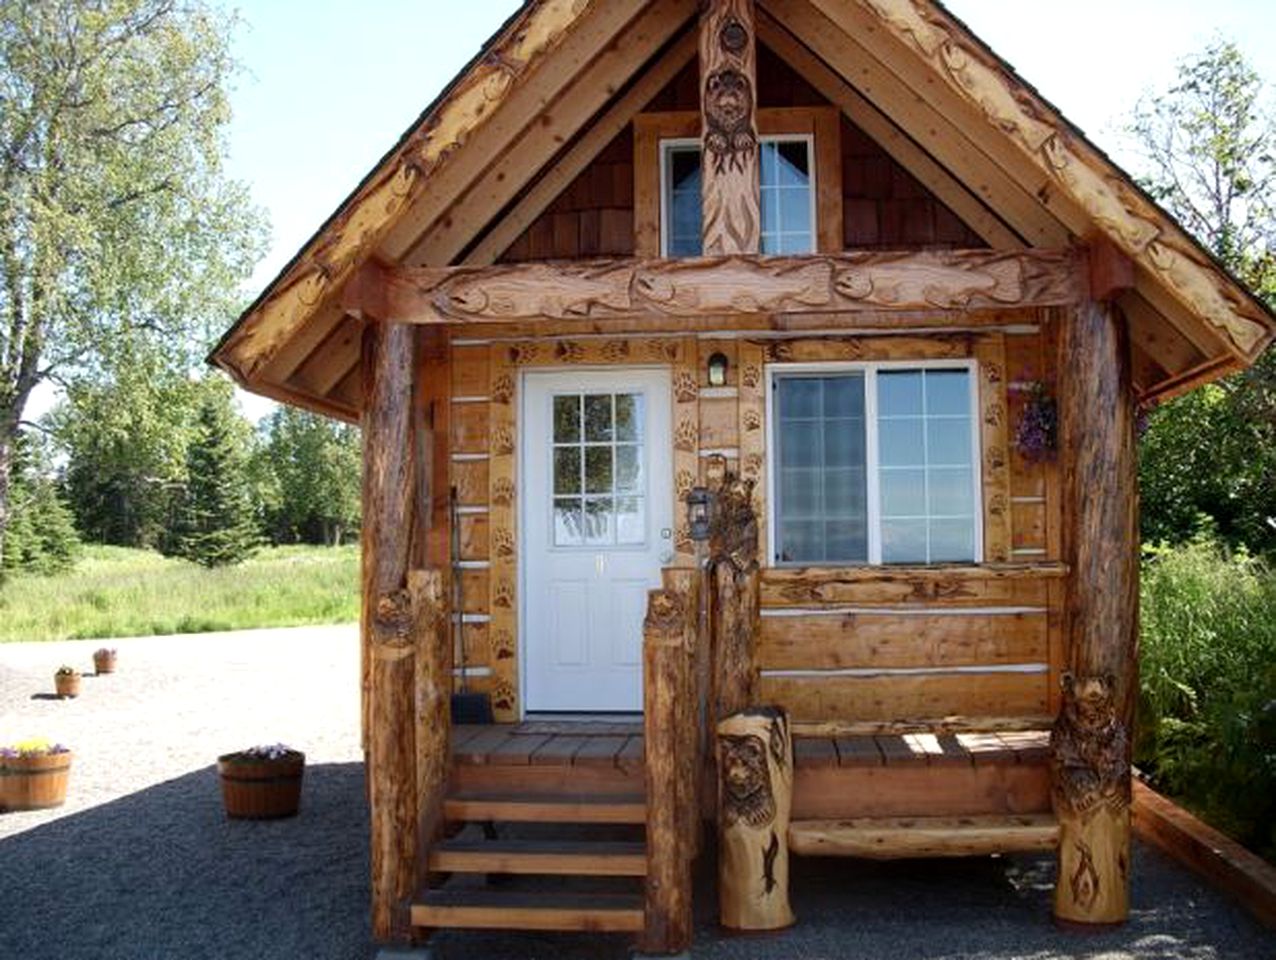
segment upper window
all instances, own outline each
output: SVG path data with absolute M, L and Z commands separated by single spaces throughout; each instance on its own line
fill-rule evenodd
M 815 197 L 812 153 L 813 138 L 808 135 L 762 137 L 759 146 L 759 166 L 761 221 L 761 252 L 765 254 L 801 254 L 815 251 Z M 695 256 L 701 254 L 701 168 L 699 139 L 680 139 L 661 140 L 661 255 L 669 257 Z
M 976 422 L 973 416 L 975 380 L 972 360 L 921 365 L 890 363 L 806 367 L 781 366 L 771 370 L 771 428 L 773 511 L 771 530 L 773 560 L 778 564 L 919 563 L 976 561 L 981 553 Z

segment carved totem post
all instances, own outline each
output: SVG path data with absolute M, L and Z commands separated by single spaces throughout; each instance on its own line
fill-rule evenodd
M 790 818 L 793 780 L 792 747 L 788 717 L 781 707 L 755 707 L 729 716 L 718 724 L 718 759 L 720 791 L 720 840 L 719 863 L 720 919 L 725 927 L 742 930 L 773 930 L 790 926 L 794 921 L 788 894 L 789 866 L 787 835 Z
M 1069 609 L 1072 672 L 1064 677 L 1063 704 L 1052 733 L 1052 797 L 1061 830 L 1053 913 L 1060 920 L 1091 925 L 1124 922 L 1129 911 L 1131 728 L 1137 672 L 1138 567 L 1134 408 L 1126 327 L 1118 309 L 1111 303 L 1085 302 L 1062 324 L 1060 352 L 1060 447 L 1063 457 L 1066 553 L 1071 569 Z
M 760 629 L 759 536 L 757 520 L 753 505 L 753 481 L 742 479 L 731 473 L 726 473 L 717 492 L 717 500 L 710 541 L 710 570 L 713 587 L 712 634 L 713 679 L 711 698 L 714 721 L 747 707 L 753 700 L 758 678 L 754 653 Z
M 754 0 L 706 0 L 701 14 L 699 55 L 700 59 L 702 128 L 702 234 L 704 255 L 758 253 L 761 241 L 757 127 L 756 116 L 756 58 Z

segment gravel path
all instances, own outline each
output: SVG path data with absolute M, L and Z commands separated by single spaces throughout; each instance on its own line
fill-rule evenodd
M 35 735 L 61 740 L 77 751 L 68 803 L 56 811 L 0 814 L 0 960 L 256 960 L 368 960 L 373 954 L 367 923 L 367 825 L 358 739 L 357 638 L 349 626 L 117 640 L 119 672 L 102 678 L 91 676 L 92 641 L 0 645 L 0 743 Z M 796 860 L 793 897 L 800 924 L 783 935 L 722 939 L 712 925 L 712 892 L 702 894 L 696 958 L 810 958 L 1036 960 L 1077 957 L 1093 960 L 1274 960 L 1276 940 L 1239 909 L 1153 850 L 1136 849 L 1133 917 L 1123 929 L 1086 936 L 1059 933 L 1048 921 L 1052 860 L 1030 857 L 875 864 L 842 860 Z M 222 811 L 214 765 L 217 754 L 256 743 L 284 741 L 308 753 L 301 817 L 273 822 L 227 821 Z M 445 933 L 434 941 L 443 960 L 539 958 L 558 960 L 618 960 L 626 955 L 626 940 L 604 937 Z M 53 670 L 64 661 L 88 672 L 76 701 L 51 700 Z

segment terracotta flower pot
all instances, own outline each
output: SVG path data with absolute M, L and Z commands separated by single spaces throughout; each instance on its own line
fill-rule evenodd
M 95 673 L 99 675 L 104 674 L 110 674 L 115 672 L 116 661 L 117 655 L 115 651 L 96 651 L 93 656 Z
M 291 751 L 278 759 L 262 758 L 239 752 L 224 755 L 217 759 L 226 814 L 231 818 L 269 819 L 293 816 L 298 813 L 305 758 L 303 752 Z
M 0 809 L 15 811 L 51 808 L 64 805 L 73 755 L 68 751 L 50 754 L 0 758 Z
M 77 698 L 80 692 L 81 675 L 77 673 L 69 674 L 60 674 L 55 674 L 55 684 L 57 696 L 61 698 Z

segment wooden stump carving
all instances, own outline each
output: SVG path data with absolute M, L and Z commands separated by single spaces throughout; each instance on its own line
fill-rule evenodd
M 720 843 L 719 866 L 720 920 L 725 927 L 741 930 L 773 930 L 790 926 L 794 921 L 788 894 L 789 864 L 787 839 L 793 780 L 792 749 L 788 717 L 779 707 L 757 707 L 731 715 L 718 724 L 718 768 L 720 772 Z
M 1076 677 L 1065 673 L 1063 707 L 1051 733 L 1052 799 L 1060 823 L 1059 876 L 1054 895 L 1054 916 L 1066 921 L 1092 924 L 1119 923 L 1128 915 L 1129 888 L 1131 783 L 1128 734 L 1115 709 L 1111 676 Z

